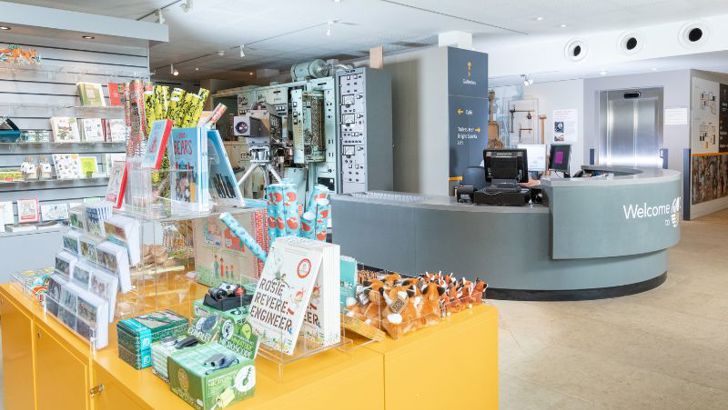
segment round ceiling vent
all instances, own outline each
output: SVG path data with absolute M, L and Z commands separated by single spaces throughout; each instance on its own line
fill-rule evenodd
M 621 36 L 618 45 L 619 50 L 626 54 L 634 54 L 640 51 L 643 47 L 643 42 L 642 37 L 639 33 L 631 32 L 630 33 L 626 33 Z
M 578 39 L 575 39 L 568 42 L 564 50 L 565 56 L 568 60 L 575 61 L 580 61 L 584 59 L 588 53 L 588 49 L 586 45 L 583 41 Z
M 696 47 L 700 46 L 706 42 L 710 34 L 707 24 L 700 22 L 695 22 L 683 26 L 679 34 L 679 39 L 682 44 L 687 47 Z

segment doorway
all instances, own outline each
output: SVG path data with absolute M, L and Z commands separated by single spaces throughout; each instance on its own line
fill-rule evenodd
M 662 131 L 663 127 L 663 88 L 645 88 L 639 89 L 600 91 L 600 113 L 599 117 L 600 125 L 599 164 L 636 167 L 657 167 L 662 163 L 659 152 L 662 147 L 663 139 Z

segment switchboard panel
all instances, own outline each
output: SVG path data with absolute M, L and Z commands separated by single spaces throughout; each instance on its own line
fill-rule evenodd
M 372 190 L 393 190 L 392 118 L 391 105 L 391 78 L 387 72 L 363 67 L 356 69 L 338 72 L 337 77 L 340 155 L 341 193 L 362 192 Z

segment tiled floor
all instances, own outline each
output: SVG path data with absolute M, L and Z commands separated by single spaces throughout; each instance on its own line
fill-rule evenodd
M 501 409 L 728 409 L 728 210 L 702 219 L 682 223 L 682 241 L 670 252 L 668 279 L 662 286 L 642 294 L 613 299 L 582 302 L 528 302 L 494 301 L 500 311 L 500 375 Z

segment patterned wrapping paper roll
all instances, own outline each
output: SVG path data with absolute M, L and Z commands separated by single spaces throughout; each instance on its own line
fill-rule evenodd
M 308 199 L 306 206 L 305 212 L 311 212 L 315 213 L 315 201 L 318 199 L 328 199 L 329 194 L 330 190 L 326 186 L 318 184 L 314 186 Z
M 155 115 L 157 119 L 166 119 L 168 114 L 169 98 L 169 86 L 155 85 L 154 90 L 155 97 L 156 101 L 155 110 Z
M 144 91 L 144 100 L 146 123 L 146 129 L 147 137 L 151 130 L 153 122 L 157 119 L 155 109 L 155 96 L 153 91 Z
M 319 199 L 315 201 L 316 211 L 315 238 L 321 241 L 326 241 L 326 237 L 328 232 L 328 222 L 330 215 L 330 201 L 327 199 Z
M 285 219 L 285 236 L 298 236 L 300 227 L 300 218 L 297 194 L 294 184 L 284 184 L 283 187 L 284 198 L 283 203 L 283 216 Z
M 255 256 L 262 261 L 265 262 L 267 257 L 266 253 L 250 234 L 245 230 L 231 214 L 226 212 L 220 215 L 220 219 L 231 231 L 235 235 L 236 235 L 251 252 Z
M 175 127 L 179 126 L 178 122 L 179 112 L 178 112 L 183 104 L 186 92 L 182 89 L 178 88 L 174 88 L 170 96 L 168 109 L 168 113 L 167 118 L 173 121 Z
M 226 111 L 228 107 L 221 103 L 218 103 L 211 115 L 205 122 L 202 126 L 211 126 L 215 124 L 222 116 Z
M 190 94 L 193 96 L 192 103 L 186 116 L 184 120 L 184 127 L 196 127 L 199 122 L 200 117 L 203 110 L 204 103 L 201 97 L 200 97 L 195 94 Z
M 316 214 L 313 212 L 305 212 L 301 218 L 301 227 L 300 236 L 305 238 L 312 239 L 316 238 L 315 232 L 316 224 Z
M 204 103 L 207 99 L 209 97 L 210 91 L 204 88 L 200 88 L 198 91 L 197 95 L 200 97 L 203 104 L 204 106 Z
M 270 184 L 266 187 L 267 207 L 268 222 L 267 220 L 269 239 L 269 243 L 273 243 L 275 239 L 284 235 L 283 216 L 283 199 L 284 195 L 283 186 L 280 184 Z

